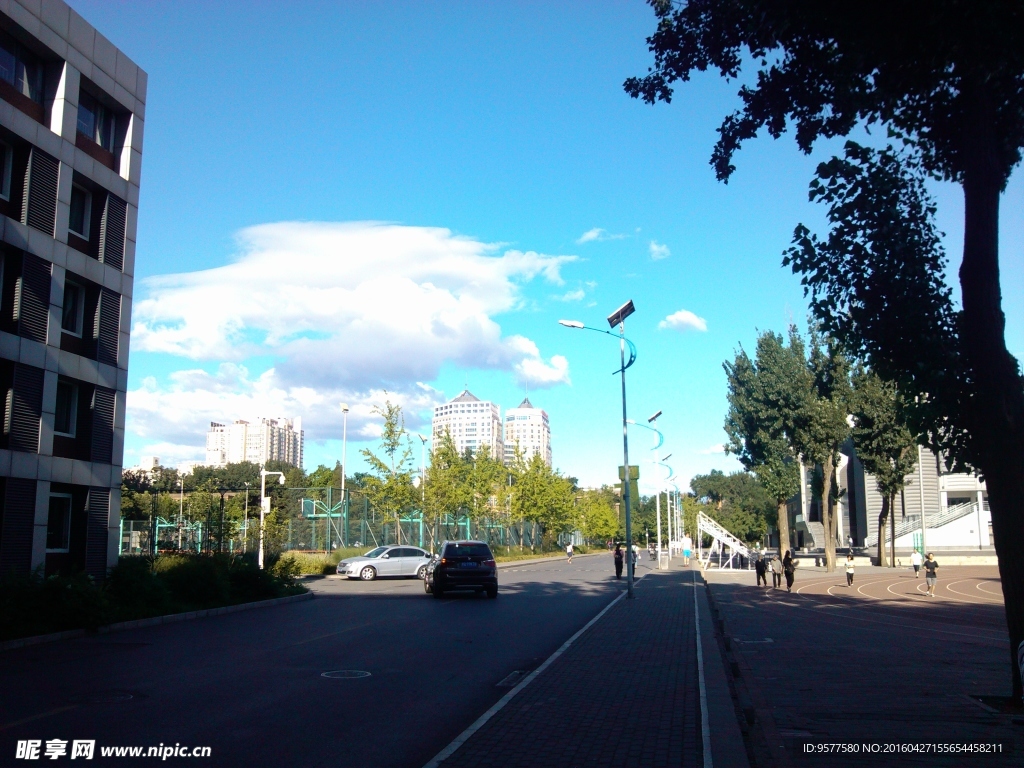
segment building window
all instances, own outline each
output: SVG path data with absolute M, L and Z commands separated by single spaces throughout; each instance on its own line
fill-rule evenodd
M 76 429 L 78 390 L 77 386 L 67 381 L 58 379 L 55 411 L 54 434 L 68 437 L 75 437 Z
M 13 159 L 13 150 L 11 146 L 3 142 L 0 142 L 0 198 L 10 201 L 10 193 Z
M 0 40 L 0 79 L 4 80 L 19 93 L 37 103 L 42 104 L 43 78 L 42 67 L 36 58 L 29 53 L 19 44 L 4 35 Z
M 51 494 L 49 501 L 49 508 L 47 526 L 46 552 L 69 552 L 70 527 L 72 504 L 72 498 L 70 494 Z
M 71 195 L 69 225 L 69 230 L 85 240 L 89 240 L 89 228 L 91 213 L 92 194 L 87 190 L 79 185 L 73 185 Z
M 62 330 L 78 337 L 82 336 L 85 296 L 85 289 L 80 285 L 69 280 L 65 282 L 64 297 L 62 312 Z
M 100 103 L 87 92 L 81 91 L 80 96 L 77 125 L 78 132 L 84 135 L 106 150 L 112 152 L 114 148 L 114 128 L 115 116 L 113 111 Z

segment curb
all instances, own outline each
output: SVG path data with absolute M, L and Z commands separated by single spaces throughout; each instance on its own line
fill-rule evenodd
M 82 629 L 77 629 L 48 634 L 16 639 L 0 643 L 0 652 L 41 644 L 80 637 L 91 634 L 104 634 L 112 632 L 149 627 L 167 623 L 172 623 L 266 607 L 314 599 L 314 593 L 308 592 L 303 594 L 220 607 L 114 623 L 102 626 L 93 631 Z
M 500 569 L 526 565 L 530 565 L 540 563 L 552 562 L 560 560 L 565 560 L 566 556 L 563 552 L 562 554 L 523 560 L 509 561 L 498 563 L 496 567 Z M 575 554 L 573 559 L 600 555 L 605 553 L 595 553 Z

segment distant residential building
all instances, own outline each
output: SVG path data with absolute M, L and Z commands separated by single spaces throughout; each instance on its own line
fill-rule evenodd
M 506 464 L 514 458 L 517 445 L 527 462 L 534 455 L 540 455 L 549 467 L 552 463 L 551 438 L 548 414 L 544 410 L 534 407 L 527 396 L 519 406 L 508 410 L 505 416 L 504 429 L 504 457 Z
M 262 465 L 268 461 L 278 461 L 301 468 L 303 464 L 304 436 L 301 426 L 301 419 L 272 419 L 262 418 L 257 422 L 237 420 L 231 424 L 212 422 L 207 435 L 206 456 L 206 466 L 223 466 L 234 463 L 249 462 Z
M 180 476 L 181 475 L 191 475 L 197 467 L 205 466 L 204 462 L 194 461 L 186 461 L 178 464 L 176 468 Z
M 466 389 L 461 394 L 448 403 L 435 407 L 432 422 L 432 431 L 436 445 L 446 430 L 450 433 L 460 454 L 468 450 L 474 453 L 485 445 L 489 447 L 491 456 L 499 458 L 503 456 L 502 426 L 499 406 L 492 402 L 480 400 Z

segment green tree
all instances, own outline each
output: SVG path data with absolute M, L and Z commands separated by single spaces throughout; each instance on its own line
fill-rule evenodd
M 382 417 L 384 421 L 380 442 L 381 457 L 367 448 L 361 451 L 372 472 L 365 479 L 364 490 L 374 508 L 380 511 L 386 521 L 395 522 L 399 543 L 401 539 L 400 516 L 411 505 L 415 497 L 415 489 L 412 483 L 414 469 L 412 444 L 404 425 L 404 418 L 401 407 L 386 400 L 384 406 L 374 406 L 374 413 Z
M 916 443 L 907 422 L 907 409 L 900 396 L 895 384 L 883 380 L 876 374 L 861 367 L 854 373 L 853 382 L 852 412 L 854 423 L 852 435 L 857 455 L 867 471 L 875 476 L 882 503 L 878 524 L 878 562 L 880 566 L 886 566 L 885 537 L 885 524 L 889 519 L 893 534 L 890 545 L 890 554 L 895 565 L 894 505 L 896 496 L 906 486 L 906 479 L 914 470 L 917 458 Z
M 756 476 L 744 471 L 733 472 L 727 475 L 719 470 L 713 470 L 708 474 L 695 476 L 689 481 L 696 500 L 703 505 L 705 513 L 716 520 L 731 533 L 750 545 L 760 542 L 768 531 L 768 521 L 774 517 L 776 512 L 775 500 L 769 495 Z
M 468 471 L 465 461 L 458 451 L 450 432 L 446 431 L 433 444 L 429 465 L 426 471 L 425 502 L 425 511 L 431 530 L 447 515 L 456 515 L 470 503 L 469 488 L 466 478 Z
M 605 486 L 600 489 L 590 489 L 579 492 L 574 513 L 578 528 L 588 542 L 604 542 L 615 537 L 618 526 L 614 508 L 614 490 Z
M 816 327 L 811 325 L 808 367 L 812 378 L 811 396 L 798 416 L 795 434 L 795 446 L 805 461 L 821 467 L 821 472 L 816 477 L 816 490 L 821 499 L 822 521 L 825 533 L 826 570 L 830 572 L 835 570 L 837 528 L 834 505 L 833 481 L 840 454 L 840 448 L 850 434 L 848 419 L 851 409 L 852 388 L 850 379 L 851 359 L 832 338 L 822 336 Z
M 793 123 L 799 148 L 809 153 L 818 138 L 848 135 L 857 125 L 883 124 L 912 151 L 924 172 L 961 185 L 964 193 L 964 248 L 959 274 L 963 310 L 957 328 L 957 348 L 963 361 L 965 392 L 945 418 L 965 427 L 967 445 L 953 446 L 986 477 L 1010 640 L 1013 697 L 1022 698 L 1021 672 L 1013 654 L 1024 639 L 1024 392 L 1019 363 L 1006 348 L 999 273 L 998 226 L 1000 196 L 1021 156 L 1024 134 L 1024 30 L 1019 3 L 966 3 L 959 0 L 936 0 L 925 7 L 912 3 L 781 3 L 768 0 L 652 0 L 659 26 L 647 41 L 656 61 L 646 77 L 627 79 L 626 91 L 651 103 L 672 98 L 672 84 L 713 66 L 725 77 L 737 78 L 746 64 L 758 69 L 755 85 L 741 85 L 742 108 L 724 119 L 711 161 L 719 178 L 726 181 L 733 171 L 732 157 L 740 145 L 763 128 L 777 138 Z M 852 274 L 871 275 L 871 263 L 854 262 Z M 854 203 L 871 207 L 876 202 L 866 195 Z M 942 434 L 944 422 L 937 418 L 930 430 Z M 922 398 L 937 391 L 930 387 L 914 393 Z M 903 364 L 903 373 L 912 374 L 912 362 Z
M 798 417 L 810 398 L 810 381 L 805 362 L 804 344 L 794 326 L 790 328 L 788 347 L 781 335 L 770 332 L 759 334 L 755 360 L 751 361 L 746 352 L 741 348 L 732 364 L 724 363 L 727 376 L 729 409 L 724 426 L 729 440 L 725 450 L 736 455 L 745 469 L 754 473 L 775 504 L 780 550 L 791 547 L 787 501 L 799 491 L 799 457 L 795 442 Z

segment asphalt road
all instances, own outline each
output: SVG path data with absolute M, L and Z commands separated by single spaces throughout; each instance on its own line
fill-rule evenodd
M 0 765 L 27 764 L 13 759 L 18 739 L 95 739 L 99 746 L 211 746 L 213 758 L 199 761 L 203 765 L 420 767 L 509 690 L 496 685 L 514 671 L 533 669 L 614 598 L 625 582 L 614 581 L 610 554 L 501 569 L 498 600 L 468 595 L 437 600 L 424 594 L 420 580 L 362 582 L 327 579 L 314 583 L 315 600 L 26 648 L 0 653 Z M 325 679 L 322 672 L 357 669 L 371 674 L 359 679 Z

